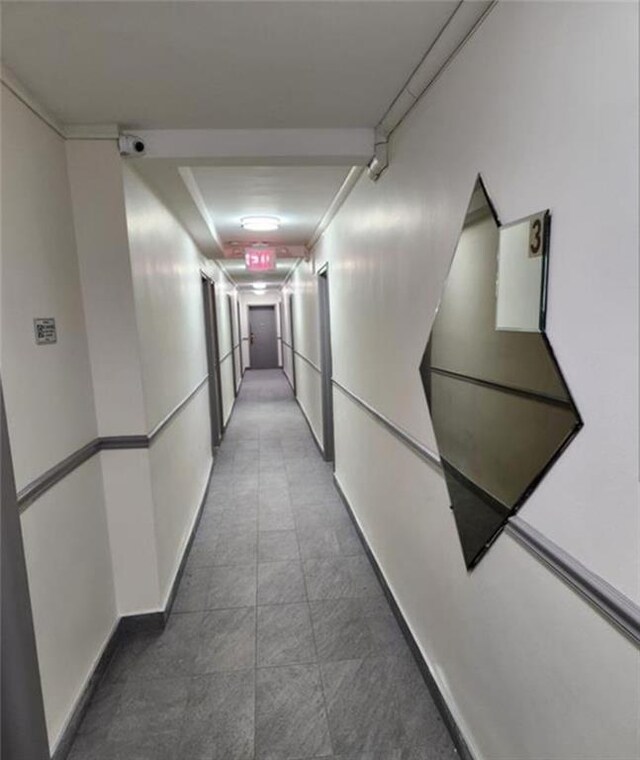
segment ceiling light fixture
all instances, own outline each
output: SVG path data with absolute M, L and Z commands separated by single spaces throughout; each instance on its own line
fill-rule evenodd
M 280 221 L 277 217 L 267 216 L 249 216 L 241 219 L 241 225 L 243 229 L 250 231 L 270 231 L 277 230 L 280 225 Z
M 256 291 L 262 291 L 266 290 L 266 284 L 262 282 L 255 282 L 257 283 L 253 283 L 253 289 Z

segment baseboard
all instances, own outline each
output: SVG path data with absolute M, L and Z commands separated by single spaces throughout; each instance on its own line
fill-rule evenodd
M 201 499 L 187 540 L 185 544 L 180 562 L 170 589 L 164 609 L 145 613 L 122 616 L 115 625 L 98 659 L 93 671 L 89 676 L 52 755 L 52 760 L 66 760 L 81 723 L 87 711 L 92 697 L 112 658 L 122 638 L 133 633 L 157 630 L 161 630 L 165 627 L 173 606 L 178 588 L 183 576 L 186 564 L 204 509 L 215 462 L 212 460 Z
M 382 587 L 389 604 L 421 673 L 432 697 L 451 736 L 459 756 L 464 760 L 475 760 L 473 755 L 434 677 L 428 664 L 425 660 L 394 596 L 349 502 L 334 472 L 333 480 L 336 488 L 357 532 L 366 554 Z
M 120 619 L 114 626 L 105 643 L 95 665 L 93 670 L 89 675 L 70 715 L 51 754 L 51 760 L 66 760 L 81 723 L 86 713 L 92 697 L 109 664 L 115 653 L 121 636 L 120 629 Z

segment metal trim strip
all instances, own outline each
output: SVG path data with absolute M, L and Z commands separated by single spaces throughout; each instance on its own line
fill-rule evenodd
M 108 436 L 96 438 L 69 455 L 32 481 L 18 492 L 18 504 L 20 513 L 24 512 L 28 507 L 47 491 L 93 456 L 103 450 L 145 449 L 149 447 L 157 437 L 207 382 L 209 378 L 205 376 L 194 389 L 155 426 L 149 434 L 135 435 Z
M 532 556 L 545 565 L 570 587 L 579 594 L 622 633 L 630 639 L 636 646 L 640 646 L 640 606 L 623 594 L 602 578 L 591 571 L 571 555 L 517 515 L 508 518 L 504 532 L 522 545 Z M 367 403 L 334 379 L 333 385 L 421 458 L 436 468 L 443 474 L 442 465 L 438 456 Z

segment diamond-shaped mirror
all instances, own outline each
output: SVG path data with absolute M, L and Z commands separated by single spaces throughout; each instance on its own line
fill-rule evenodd
M 465 561 L 470 569 L 477 563 L 505 525 L 507 520 L 525 501 L 583 424 L 545 333 L 546 292 L 550 223 L 549 213 L 545 211 L 509 225 L 501 225 L 480 176 L 476 182 L 420 368 L 423 383 Z

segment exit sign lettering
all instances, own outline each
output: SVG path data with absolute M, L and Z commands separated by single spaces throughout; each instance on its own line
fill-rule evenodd
M 260 248 L 247 248 L 245 251 L 245 261 L 247 270 L 254 272 L 262 272 L 274 270 L 276 267 L 276 254 L 274 249 Z

